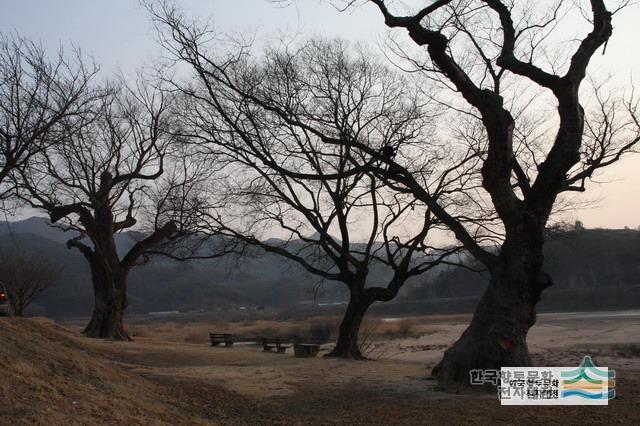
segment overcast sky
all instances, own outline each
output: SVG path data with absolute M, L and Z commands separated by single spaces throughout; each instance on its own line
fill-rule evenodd
M 46 48 L 53 49 L 62 44 L 72 43 L 81 47 L 84 53 L 92 55 L 106 72 L 122 71 L 127 75 L 151 61 L 161 53 L 155 42 L 154 30 L 145 12 L 138 4 L 137 0 L 0 0 L 0 31 L 18 33 L 41 42 Z M 261 42 L 277 38 L 280 33 L 305 35 L 318 34 L 329 36 L 339 36 L 353 40 L 380 42 L 387 34 L 380 16 L 372 6 L 366 5 L 346 13 L 340 13 L 325 0 L 298 0 L 295 5 L 284 8 L 277 7 L 265 0 L 179 0 L 178 4 L 191 16 L 212 17 L 217 30 L 221 32 L 256 32 Z M 640 227 L 640 156 L 636 156 L 606 170 L 599 178 L 607 184 L 590 185 L 587 198 L 599 201 L 595 207 L 573 212 L 568 219 L 581 219 L 589 227 Z M 633 75 L 637 83 L 640 76 L 640 7 L 636 6 L 627 9 L 614 19 L 614 35 L 608 45 L 606 55 L 597 55 L 589 72 L 601 76 L 612 74 L 619 84 L 628 84 Z

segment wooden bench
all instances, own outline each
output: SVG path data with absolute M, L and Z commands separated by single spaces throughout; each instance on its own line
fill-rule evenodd
M 297 357 L 316 357 L 319 352 L 320 344 L 314 343 L 294 343 L 294 355 Z
M 229 333 L 209 333 L 210 340 L 211 346 L 217 346 L 224 342 L 225 346 L 225 347 L 229 347 L 233 345 L 233 335 Z
M 277 353 L 285 353 L 287 348 L 291 347 L 292 345 L 287 343 L 283 343 L 281 339 L 275 338 L 264 338 L 264 337 L 260 340 L 262 341 L 263 351 L 267 351 L 269 352 L 276 348 Z

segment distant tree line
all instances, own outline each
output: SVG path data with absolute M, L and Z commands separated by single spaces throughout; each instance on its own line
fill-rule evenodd
M 630 230 L 587 229 L 578 221 L 575 226 L 552 230 L 553 234 L 545 243 L 544 252 L 549 272 L 554 278 L 554 285 L 550 293 L 571 292 L 575 294 L 574 299 L 580 299 L 583 294 L 589 291 L 593 294 L 610 295 L 617 306 L 631 306 L 640 302 L 640 263 L 637 258 L 640 248 L 640 231 Z M 414 286 L 412 290 L 402 298 L 407 301 L 481 295 L 488 282 L 487 274 L 478 273 L 468 268 L 451 267 Z M 598 308 L 598 303 L 580 300 L 580 306 L 585 307 Z M 569 308 L 572 301 L 562 299 L 557 304 Z

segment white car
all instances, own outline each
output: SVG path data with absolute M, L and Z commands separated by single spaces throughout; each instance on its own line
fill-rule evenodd
M 8 299 L 7 294 L 1 286 L 0 287 L 0 316 L 8 316 L 10 313 L 10 305 Z

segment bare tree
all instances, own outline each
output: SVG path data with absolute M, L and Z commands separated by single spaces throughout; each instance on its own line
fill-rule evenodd
M 42 47 L 26 39 L 16 36 L 7 36 L 0 34 L 0 202 L 8 201 L 15 187 L 15 183 L 19 176 L 17 169 L 24 166 L 36 155 L 58 141 L 61 135 L 54 135 L 55 126 L 63 119 L 72 126 L 73 120 L 84 114 L 89 103 L 94 96 L 89 85 L 98 68 L 94 66 L 87 66 L 77 51 L 69 58 L 61 49 L 56 55 L 48 56 Z
M 88 336 L 124 340 L 130 339 L 123 326 L 123 318 L 127 303 L 127 278 L 131 268 L 148 260 L 144 253 L 166 239 L 175 235 L 178 230 L 175 221 L 151 221 L 151 227 L 143 237 L 121 255 L 116 245 L 115 234 L 136 227 L 138 210 L 149 205 L 154 182 L 163 175 L 166 159 L 174 139 L 169 132 L 168 106 L 170 99 L 160 90 L 140 81 L 133 89 L 121 83 L 111 86 L 102 97 L 94 102 L 92 113 L 84 118 L 85 122 L 77 131 L 67 131 L 67 121 L 62 121 L 60 130 L 63 139 L 39 155 L 32 165 L 22 171 L 21 197 L 33 207 L 47 212 L 52 222 L 69 231 L 78 231 L 78 235 L 67 242 L 67 247 L 79 250 L 89 263 L 94 291 L 95 303 L 91 320 L 83 332 Z
M 468 385 L 470 369 L 498 369 L 502 366 L 526 366 L 531 364 L 526 341 L 528 331 L 536 320 L 536 305 L 544 289 L 553 284 L 551 278 L 543 269 L 543 250 L 545 227 L 560 195 L 568 191 L 584 191 L 584 184 L 599 170 L 635 149 L 640 138 L 635 100 L 630 99 L 616 107 L 596 89 L 596 114 L 590 116 L 581 105 L 580 91 L 590 60 L 599 48 L 604 48 L 612 33 L 612 13 L 602 0 L 590 0 L 590 10 L 576 10 L 573 3 L 556 2 L 549 10 L 532 7 L 530 3 L 503 1 L 433 1 L 415 10 L 382 0 L 371 0 L 388 27 L 404 29 L 415 46 L 424 48 L 425 57 L 402 50 L 428 80 L 451 89 L 454 95 L 448 105 L 479 125 L 481 161 L 478 168 L 483 188 L 500 220 L 504 235 L 497 249 L 488 249 L 433 195 L 401 161 L 386 160 L 364 143 L 349 141 L 350 147 L 385 162 L 386 166 L 372 171 L 400 191 L 409 192 L 431 209 L 435 217 L 452 231 L 460 242 L 490 273 L 491 279 L 468 328 L 433 370 L 441 386 L 447 388 Z M 522 138 L 523 130 L 529 123 L 521 108 L 529 91 L 527 87 L 557 104 L 556 114 L 545 121 L 542 132 Z M 554 34 L 564 16 L 581 11 L 590 28 L 587 36 L 563 42 L 561 47 Z M 527 102 L 535 106 L 535 98 Z
M 21 248 L 17 248 L 0 254 L 0 283 L 8 293 L 8 297 L 13 315 L 18 316 L 23 316 L 24 310 L 42 293 L 53 285 L 61 276 L 61 267 L 39 253 L 30 253 Z
M 225 179 L 218 176 L 216 192 L 201 196 L 213 206 L 203 211 L 198 229 L 202 232 L 231 238 L 291 260 L 321 279 L 342 282 L 350 292 L 349 303 L 340 327 L 337 343 L 330 355 L 359 359 L 364 358 L 358 346 L 358 335 L 363 317 L 373 302 L 392 300 L 407 280 L 448 259 L 459 247 L 433 248 L 427 241 L 428 232 L 439 227 L 430 209 L 413 203 L 413 199 L 384 188 L 379 179 L 364 170 L 349 170 L 354 153 L 349 146 L 325 143 L 325 139 L 338 137 L 362 141 L 387 158 L 393 158 L 403 148 L 408 151 L 430 127 L 434 111 L 418 102 L 411 85 L 371 58 L 367 51 L 351 51 L 344 42 L 319 40 L 268 50 L 261 62 L 251 61 L 242 49 L 225 59 L 208 50 L 211 34 L 206 29 L 187 25 L 176 10 L 166 7 L 152 14 L 168 36 L 162 42 L 176 59 L 191 66 L 196 78 L 189 84 L 172 83 L 184 96 L 184 111 L 179 120 L 185 136 L 194 141 L 202 155 L 227 164 Z M 457 192 L 459 182 L 449 174 L 427 176 L 433 157 L 413 161 L 414 167 L 424 170 L 425 179 L 431 179 L 444 200 Z M 369 270 L 383 265 L 391 273 L 384 285 L 374 284 Z M 465 167 L 453 167 L 462 181 Z M 474 154 L 462 161 L 473 162 Z

